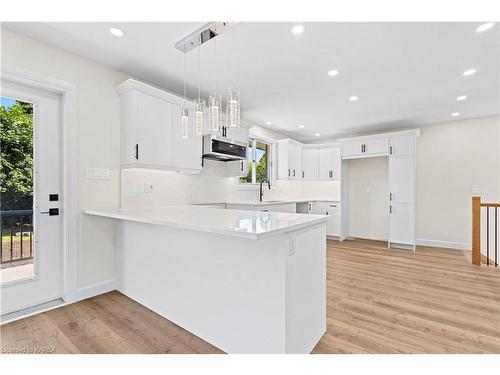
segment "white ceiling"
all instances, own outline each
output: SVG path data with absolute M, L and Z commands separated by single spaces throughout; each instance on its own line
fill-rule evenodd
M 321 133 L 321 138 L 365 132 L 400 128 L 453 120 L 499 114 L 500 96 L 499 25 L 481 34 L 474 31 L 480 23 L 304 23 L 305 31 L 300 35 L 291 34 L 292 23 L 239 23 L 234 34 L 230 32 L 217 37 L 217 64 L 214 63 L 214 39 L 201 47 L 202 78 L 202 92 L 205 96 L 212 90 L 216 68 L 218 88 L 224 93 L 234 77 L 241 90 L 242 116 L 245 120 L 279 131 L 301 140 L 317 140 L 314 133 Z M 3 23 L 2 26 L 117 69 L 140 79 L 181 94 L 183 78 L 183 54 L 174 48 L 175 42 L 200 27 L 203 23 Z M 186 54 L 188 97 L 197 96 L 198 72 L 198 49 Z M 126 35 L 121 38 L 111 36 L 108 31 L 111 25 L 124 29 Z M 461 73 L 468 68 L 478 69 L 476 75 L 465 77 Z M 335 77 L 329 77 L 326 72 L 336 68 L 340 73 Z M 467 95 L 468 99 L 462 102 L 455 101 L 458 95 Z M 353 103 L 347 99 L 353 94 L 360 99 Z M 451 117 L 451 112 L 461 112 L 461 117 Z

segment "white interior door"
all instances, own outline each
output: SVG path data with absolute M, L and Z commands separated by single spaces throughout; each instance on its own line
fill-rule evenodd
M 62 216 L 64 212 L 62 192 L 62 125 L 61 99 L 60 95 L 2 80 L 2 89 L 1 96 L 31 104 L 33 109 L 33 194 L 32 219 L 33 229 L 31 234 L 32 246 L 32 267 L 30 272 L 19 277 L 6 279 L 7 271 L 13 271 L 16 267 L 4 267 L 0 270 L 1 282 L 1 303 L 0 314 L 3 315 L 61 298 L 63 289 Z

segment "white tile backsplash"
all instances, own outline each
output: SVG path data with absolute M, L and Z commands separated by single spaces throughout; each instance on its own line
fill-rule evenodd
M 147 170 L 137 169 L 121 170 L 121 207 L 158 206 L 177 204 L 208 203 L 231 201 L 258 201 L 258 189 L 241 189 L 238 184 L 238 177 L 225 177 L 226 169 L 222 162 L 208 160 L 201 174 L 193 175 L 168 171 Z M 275 181 L 271 190 L 264 188 L 264 200 L 311 199 L 340 200 L 340 182 L 318 182 L 284 181 Z M 145 185 L 153 187 L 145 192 Z

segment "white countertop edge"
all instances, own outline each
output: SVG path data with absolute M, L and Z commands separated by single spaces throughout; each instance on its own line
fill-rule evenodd
M 295 203 L 319 202 L 336 202 L 340 203 L 340 200 L 314 199 L 300 199 L 296 200 L 289 200 L 269 201 L 255 202 L 249 201 L 250 202 L 241 201 L 233 201 L 217 202 L 197 203 L 193 203 L 193 205 L 208 205 L 212 204 L 214 205 L 219 204 L 242 205 L 256 206 L 271 205 L 277 205 Z
M 97 210 L 87 209 L 89 210 L 83 210 L 84 213 L 89 215 L 136 222 L 150 224 L 167 226 L 181 229 L 192 230 L 209 233 L 217 234 L 250 239 L 257 240 L 277 235 L 302 229 L 311 226 L 317 225 L 321 223 L 326 223 L 328 217 L 319 217 L 312 221 L 296 224 L 291 227 L 289 227 L 274 229 L 264 233 L 253 233 L 223 230 L 204 227 L 182 223 L 167 221 L 162 221 L 140 217 L 113 213 Z

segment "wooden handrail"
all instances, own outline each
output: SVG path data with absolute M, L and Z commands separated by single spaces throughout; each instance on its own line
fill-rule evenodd
M 481 211 L 480 209 L 482 205 L 480 197 L 473 197 L 472 200 L 472 263 L 475 265 L 481 265 L 481 243 L 480 245 L 481 237 L 480 233 L 481 223 Z
M 500 207 L 500 203 L 481 203 L 480 206 L 483 207 Z

